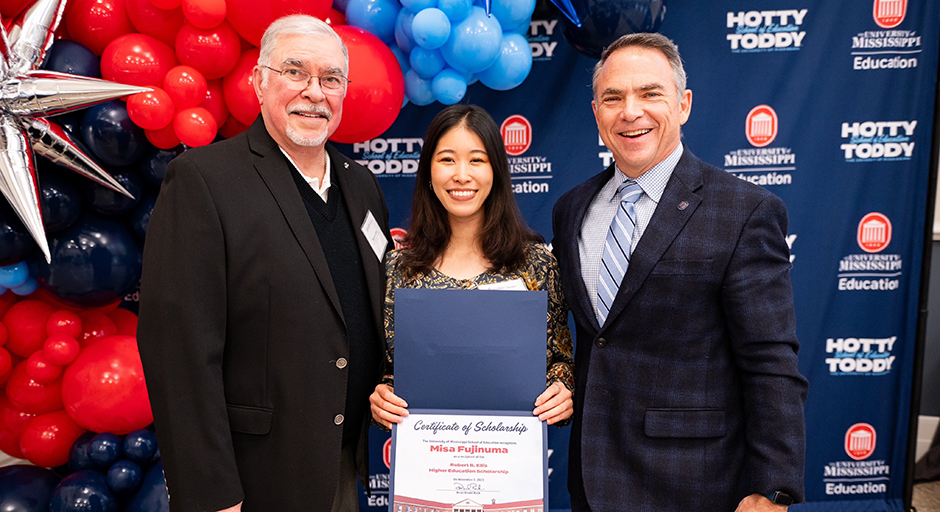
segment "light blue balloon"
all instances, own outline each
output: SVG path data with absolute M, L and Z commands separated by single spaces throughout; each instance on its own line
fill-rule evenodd
M 345 14 L 348 24 L 360 28 L 369 32 L 388 44 L 395 40 L 395 27 L 397 18 L 401 8 L 399 3 L 395 0 L 349 0 Z
M 29 272 L 25 260 L 18 263 L 6 266 L 0 267 L 0 286 L 7 288 L 14 288 L 26 282 L 29 277 Z
M 450 34 L 451 26 L 449 19 L 444 12 L 436 8 L 427 8 L 417 13 L 414 18 L 412 25 L 412 30 L 416 43 L 420 46 L 427 49 L 434 49 L 438 48 L 444 44 Z
M 510 30 L 504 30 L 504 32 L 513 32 L 518 33 L 524 37 L 527 36 L 531 26 L 531 17 L 527 18 L 521 23 L 516 27 Z
M 412 69 L 421 79 L 429 80 L 439 73 L 446 65 L 444 58 L 438 49 L 430 50 L 421 47 L 417 47 L 411 53 L 409 60 Z
M 465 96 L 467 88 L 467 83 L 463 74 L 456 70 L 449 68 L 443 70 L 435 76 L 431 83 L 431 89 L 435 98 L 443 104 L 448 105 L 454 104 L 458 102 Z
M 487 16 L 483 9 L 475 6 L 467 18 L 452 26 L 451 34 L 447 42 L 440 48 L 448 64 L 458 71 L 475 73 L 491 66 L 499 55 L 502 30 L 496 18 Z
M 437 0 L 402 0 L 401 3 L 404 7 L 416 13 L 422 10 L 427 8 L 436 7 Z
M 35 292 L 38 288 L 38 282 L 34 278 L 30 277 L 22 284 L 18 286 L 10 289 L 17 295 L 20 296 L 26 296 L 30 295 Z
M 390 47 L 390 49 L 397 60 L 401 69 L 403 76 L 407 71 L 411 69 L 409 58 L 399 47 L 394 45 Z
M 409 101 L 419 106 L 429 105 L 436 99 L 431 89 L 431 81 L 420 78 L 412 69 L 406 73 L 404 77 L 405 89 L 405 93 Z
M 482 83 L 491 89 L 503 91 L 511 89 L 521 84 L 531 71 L 532 61 L 531 49 L 526 39 L 517 33 L 507 33 L 503 37 L 499 56 L 494 64 L 488 68 L 476 74 Z
M 536 0 L 492 0 L 491 7 L 491 13 L 499 22 L 503 30 L 511 30 L 516 28 L 524 21 L 531 18 L 536 4 Z
M 404 54 L 408 54 L 417 46 L 412 31 L 412 23 L 415 16 L 415 13 L 406 8 L 402 8 L 397 16 L 394 33 L 395 41 Z
M 469 14 L 473 4 L 472 0 L 439 0 L 439 9 L 447 15 L 448 19 L 452 22 L 458 22 L 466 18 Z

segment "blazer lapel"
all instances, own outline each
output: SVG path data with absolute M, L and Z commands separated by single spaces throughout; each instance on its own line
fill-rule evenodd
M 348 169 L 350 163 L 331 145 L 327 144 L 326 148 L 331 158 L 332 179 L 339 183 L 341 192 L 345 201 L 355 234 L 363 266 L 374 315 L 378 324 L 382 326 L 381 319 L 383 312 L 381 306 L 384 302 L 384 289 L 381 285 L 381 278 L 380 271 L 385 271 L 361 229 L 363 223 L 370 208 L 365 199 L 367 195 L 357 192 L 372 187 L 372 183 L 360 183 L 357 176 Z M 376 212 L 372 212 L 377 224 Z
M 608 315 L 605 326 L 613 324 L 610 320 L 620 314 L 646 280 L 652 270 L 678 235 L 701 202 L 701 197 L 694 192 L 702 186 L 702 179 L 697 158 L 685 149 L 662 195 L 652 218 L 632 254 L 629 266 Z
M 248 130 L 248 137 L 250 148 L 257 156 L 253 165 L 274 198 L 297 241 L 300 245 L 326 293 L 341 319 L 345 322 L 329 267 L 318 238 L 297 187 L 290 174 L 289 163 L 279 149 L 277 145 L 267 132 L 260 115 Z
M 576 313 L 588 321 L 595 331 L 599 330 L 597 316 L 592 305 L 583 279 L 579 245 L 581 228 L 588 209 L 594 198 L 611 178 L 616 167 L 612 164 L 609 168 L 585 182 L 583 189 L 578 195 L 574 196 L 571 204 L 572 216 L 571 229 L 574 231 L 563 248 L 566 254 L 567 261 L 571 262 L 573 269 L 572 276 L 576 293 L 577 300 L 572 302 L 569 298 L 570 306 L 578 309 Z

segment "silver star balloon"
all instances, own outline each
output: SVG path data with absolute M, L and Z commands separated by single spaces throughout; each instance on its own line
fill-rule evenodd
M 61 20 L 66 0 L 38 0 L 16 19 L 7 34 L 0 21 L 0 191 L 10 204 L 42 251 L 47 262 L 52 261 L 42 221 L 39 199 L 40 192 L 33 152 L 37 153 L 129 197 L 134 197 L 77 146 L 65 130 L 46 118 L 127 95 L 149 91 L 150 89 L 62 73 L 37 70 L 54 40 L 54 32 Z

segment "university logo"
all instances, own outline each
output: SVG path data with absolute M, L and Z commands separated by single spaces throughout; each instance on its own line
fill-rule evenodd
M 512 115 L 502 122 L 500 128 L 501 136 L 502 136 L 508 156 L 520 156 L 530 148 L 532 139 L 532 125 L 526 118 L 520 115 Z
M 902 23 L 905 17 L 907 8 L 907 0 L 874 0 L 873 9 L 873 17 L 878 26 L 885 29 L 890 29 L 896 27 Z
M 890 244 L 892 233 L 892 227 L 890 221 L 884 214 L 873 212 L 864 216 L 859 223 L 857 231 L 857 240 L 858 244 L 862 250 L 868 253 L 877 253 L 882 251 Z
M 776 137 L 778 130 L 778 118 L 776 113 L 769 105 L 759 105 L 751 110 L 747 116 L 746 121 L 746 137 L 749 143 L 755 147 L 763 147 L 768 145 L 773 142 Z
M 390 229 L 390 234 L 396 250 L 404 247 L 403 241 L 408 231 L 402 228 L 396 227 Z
M 391 437 L 384 442 L 382 451 L 383 461 L 387 468 L 390 468 L 391 441 Z
M 857 461 L 866 459 L 873 454 L 876 446 L 876 431 L 870 424 L 864 423 L 858 423 L 851 426 L 847 431 L 845 437 L 845 450 L 849 457 Z

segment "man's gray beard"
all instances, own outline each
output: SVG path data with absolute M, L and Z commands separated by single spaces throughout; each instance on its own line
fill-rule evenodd
M 325 127 L 321 135 L 304 137 L 296 131 L 288 123 L 286 134 L 291 141 L 299 146 L 315 147 L 323 145 L 328 137 L 328 127 Z

